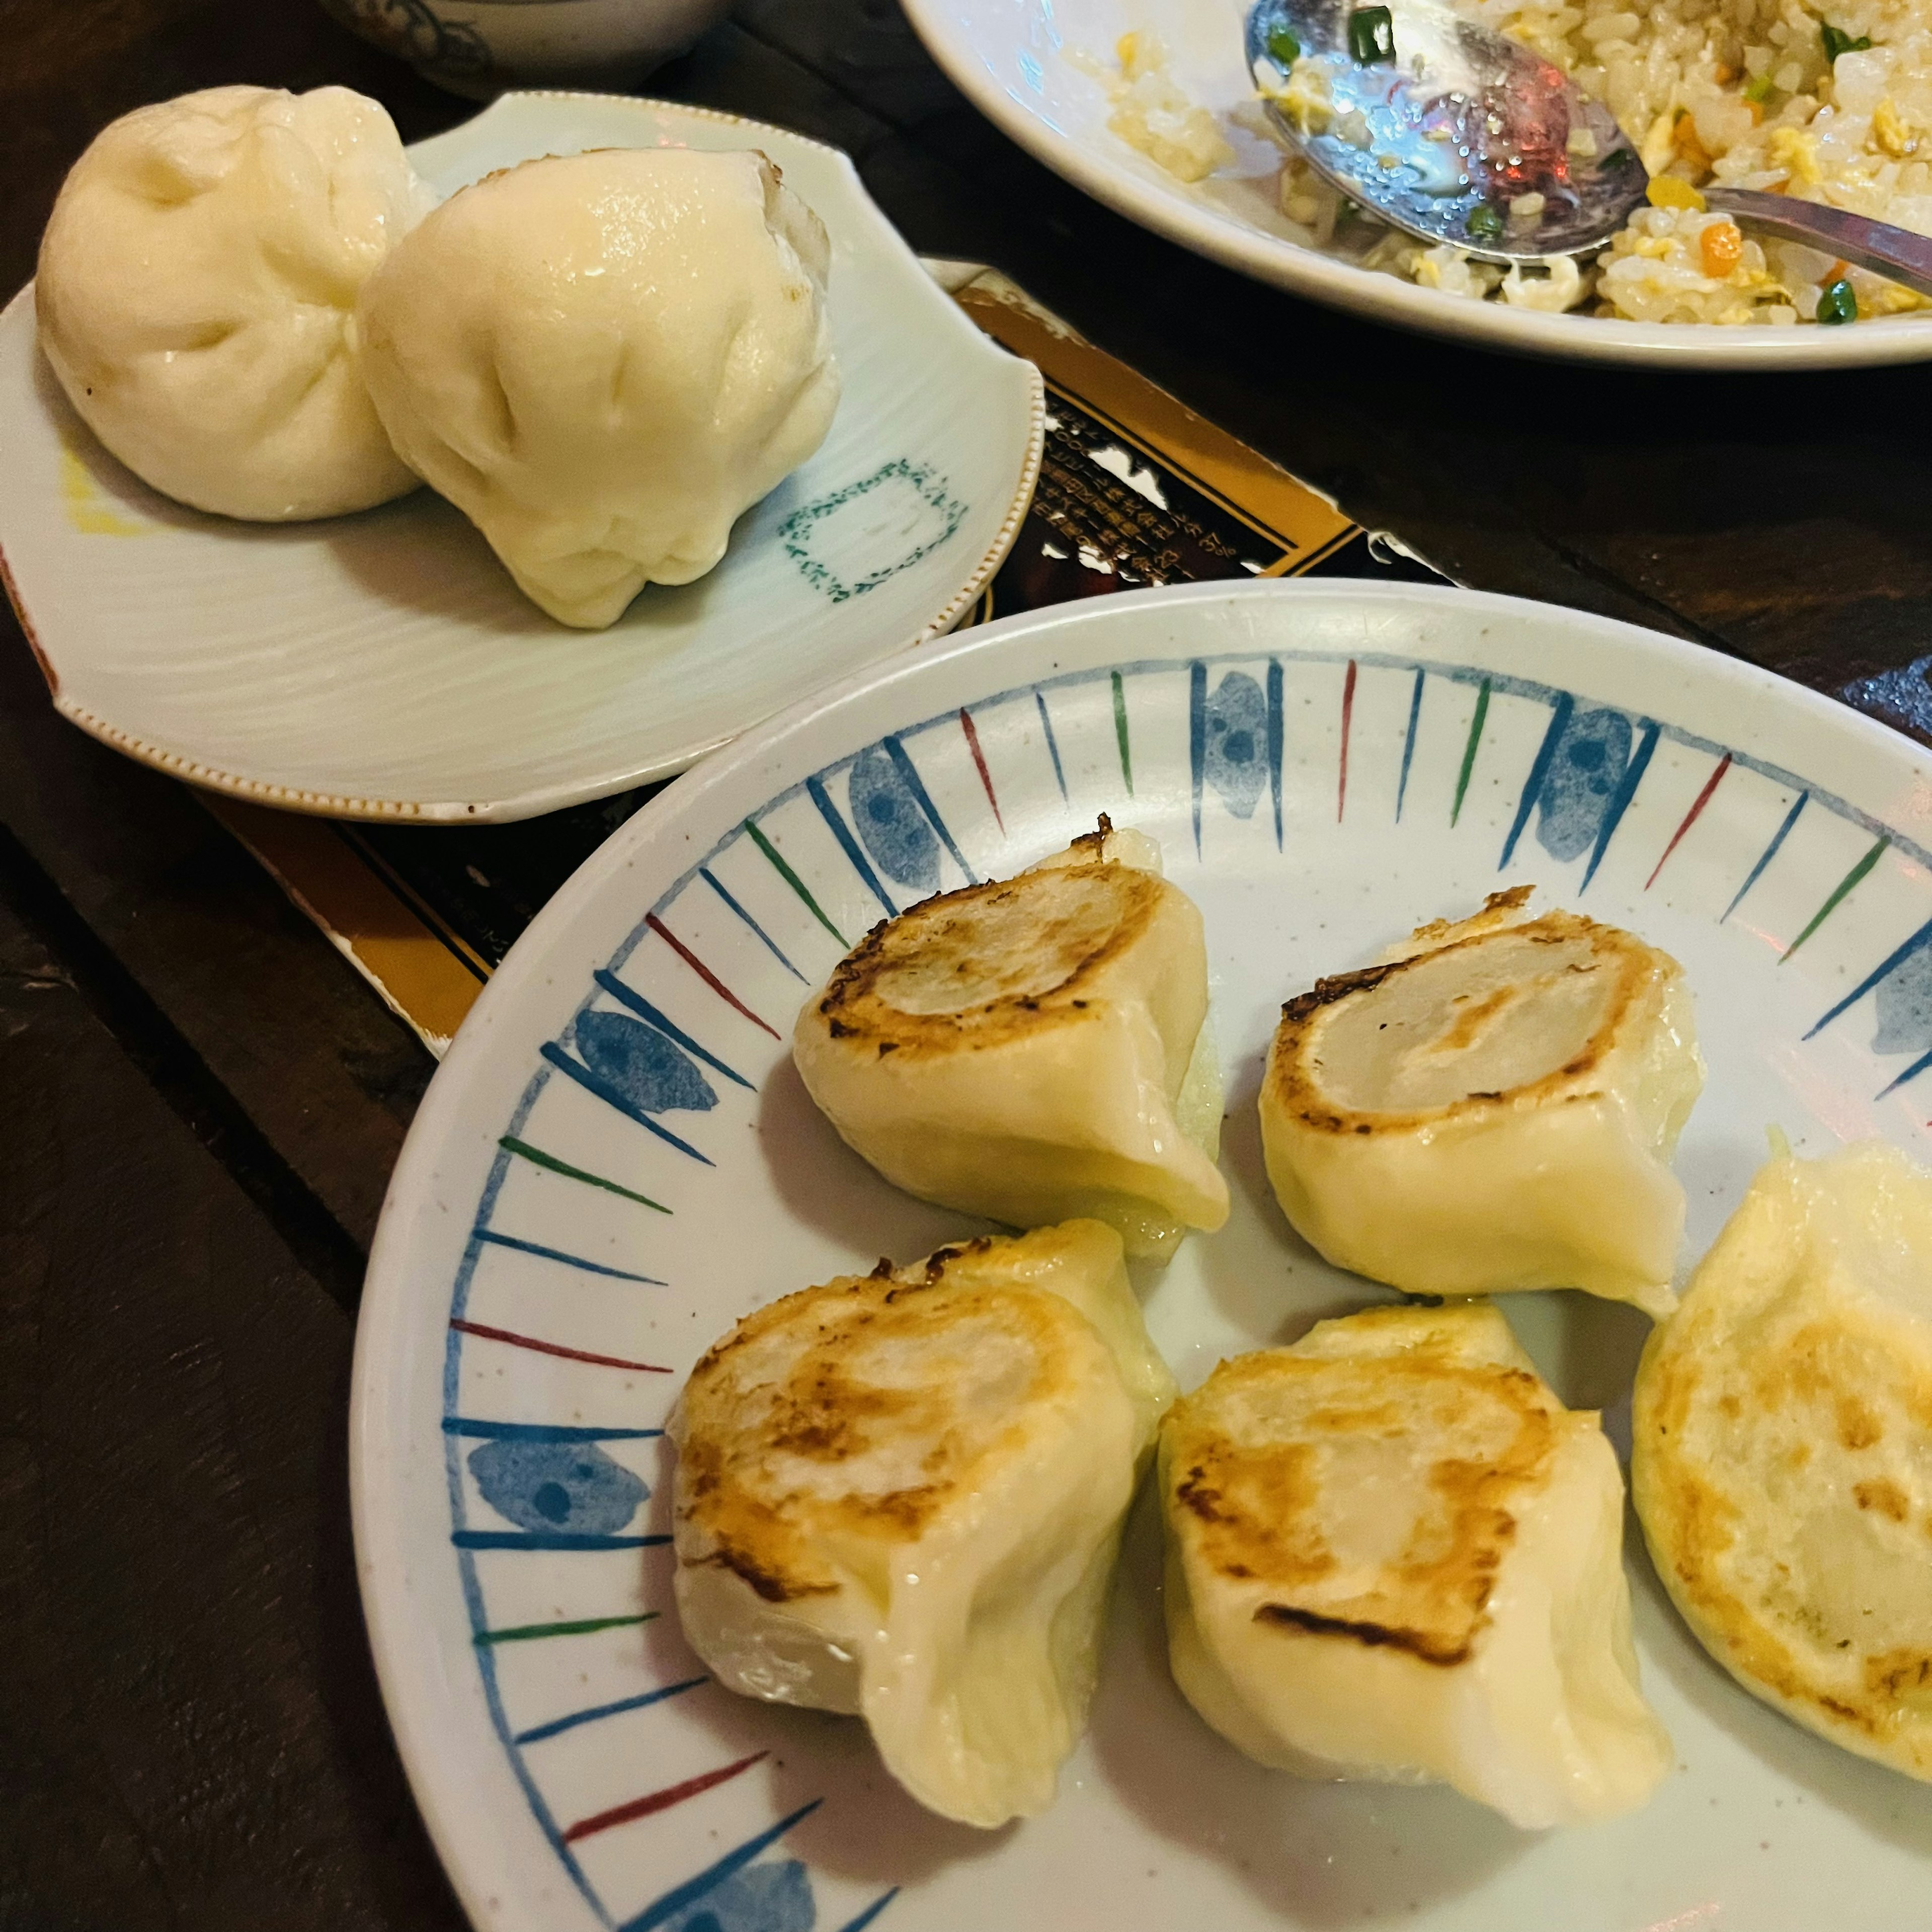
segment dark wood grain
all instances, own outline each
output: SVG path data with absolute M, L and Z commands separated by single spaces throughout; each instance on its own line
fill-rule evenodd
M 0 1200 L 0 1511 L 8 1546 L 0 1569 L 0 1924 L 24 1932 L 76 1929 L 453 1927 L 462 1923 L 415 1818 L 380 1714 L 360 1622 L 347 1515 L 344 1442 L 351 1320 L 153 1091 L 91 1010 L 61 962 L 0 909 L 0 1116 L 8 1121 Z
M 421 1046 L 185 787 L 87 738 L 56 716 L 9 614 L 0 640 L 0 820 L 349 1235 L 364 1247 L 373 1232 L 387 1177 L 431 1066 Z

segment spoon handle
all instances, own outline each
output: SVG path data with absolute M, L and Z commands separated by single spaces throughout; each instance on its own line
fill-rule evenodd
M 1734 216 L 1783 239 L 1814 247 L 1901 284 L 1921 294 L 1932 296 L 1932 239 L 1906 229 L 1840 209 L 1779 195 L 1748 190 L 1706 190 L 1704 200 L 1712 211 Z

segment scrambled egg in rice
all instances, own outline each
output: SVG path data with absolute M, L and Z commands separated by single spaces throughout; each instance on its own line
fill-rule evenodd
M 1585 95 L 1607 105 L 1654 176 L 1652 200 L 1597 256 L 1505 272 L 1449 247 L 1428 248 L 1354 208 L 1296 157 L 1285 160 L 1279 184 L 1282 214 L 1310 244 L 1346 252 L 1364 266 L 1464 297 L 1642 321 L 1778 327 L 1886 316 L 1932 304 L 1897 284 L 1798 244 L 1754 238 L 1702 206 L 1700 187 L 1723 186 L 1777 193 L 1850 210 L 1932 236 L 1932 0 L 1657 0 L 1640 13 L 1626 0 L 1524 4 L 1522 0 L 1452 0 L 1473 21 L 1511 35 L 1562 67 Z M 1184 180 L 1200 181 L 1232 158 L 1210 113 L 1190 102 L 1168 71 L 1165 50 L 1144 33 L 1122 41 L 1110 129 Z M 1282 104 L 1294 112 L 1300 74 L 1291 74 Z M 1312 96 L 1302 104 L 1310 118 L 1327 110 Z

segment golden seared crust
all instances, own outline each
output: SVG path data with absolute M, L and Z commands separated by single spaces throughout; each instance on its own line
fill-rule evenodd
M 1470 936 L 1354 972 L 1319 979 L 1313 988 L 1285 1004 L 1264 1072 L 1263 1104 L 1316 1130 L 1336 1134 L 1402 1134 L 1451 1121 L 1472 1124 L 1520 1108 L 1589 1100 L 1599 1096 L 1606 1062 L 1636 1005 L 1654 997 L 1660 983 L 1682 976 L 1676 962 L 1627 932 L 1558 910 L 1531 921 L 1511 922 L 1507 917 L 1532 889 L 1492 896 L 1484 912 L 1465 922 L 1419 928 L 1416 937 L 1479 926 Z M 1504 1091 L 1472 1091 L 1442 1106 L 1416 1110 L 1371 1110 L 1342 1106 L 1322 1076 L 1324 1035 L 1346 1002 L 1372 995 L 1401 977 L 1495 945 L 1586 952 L 1562 970 L 1610 975 L 1596 1022 L 1586 1039 L 1549 1072 Z M 1483 1029 L 1526 995 L 1505 985 L 1461 1012 L 1432 1044 L 1437 1051 L 1458 1051 L 1472 1046 Z
M 853 1574 L 866 1574 L 886 1546 L 909 1543 L 1024 1450 L 1036 1412 L 1108 1360 L 1100 1336 L 1070 1302 L 1021 1286 L 948 1281 L 948 1263 L 979 1255 L 993 1244 L 984 1240 L 944 1250 L 904 1270 L 842 1279 L 787 1297 L 740 1322 L 693 1370 L 676 1418 L 680 1549 L 686 1560 L 719 1563 L 774 1604 L 838 1591 L 842 1580 L 822 1552 L 836 1550 Z
M 912 1054 L 990 1046 L 1045 1027 L 1081 1024 L 1098 1016 L 1095 982 L 1142 934 L 1174 889 L 1154 874 L 1097 857 L 1105 832 L 1095 832 L 1094 861 L 1034 872 L 937 896 L 874 927 L 838 966 L 804 1022 L 821 1024 L 832 1040 Z
M 1932 1336 L 1925 1322 L 1873 1304 L 1838 1281 L 1824 1294 L 1806 1276 L 1804 1231 L 1774 1223 L 1749 1228 L 1761 1204 L 1748 1200 L 1693 1282 L 1682 1312 L 1652 1334 L 1639 1372 L 1634 1406 L 1633 1495 L 1658 1570 L 1698 1638 L 1733 1674 L 1798 1720 L 1850 1749 L 1932 1780 Z M 1754 1254 L 1738 1254 L 1739 1234 L 1757 1237 Z
M 1169 1412 L 1163 1456 L 1174 1513 L 1196 1563 L 1229 1580 L 1266 1586 L 1255 1621 L 1402 1651 L 1434 1666 L 1466 1661 L 1487 1623 L 1486 1605 L 1516 1531 L 1516 1510 L 1550 1476 L 1562 1410 L 1535 1375 L 1506 1364 L 1452 1360 L 1446 1350 L 1422 1348 L 1400 1354 L 1310 1358 L 1286 1348 L 1263 1351 L 1222 1364 L 1202 1388 Z M 1364 1468 L 1376 1460 L 1404 1479 L 1364 1505 Z M 1405 1532 L 1397 1512 L 1413 1512 Z
M 1463 938 L 1478 936 L 1518 922 L 1517 916 L 1528 905 L 1537 888 L 1527 884 L 1489 894 L 1479 912 L 1460 920 L 1436 920 L 1414 928 L 1408 941 L 1391 952 L 1406 955 L 1412 950 L 1434 950 Z

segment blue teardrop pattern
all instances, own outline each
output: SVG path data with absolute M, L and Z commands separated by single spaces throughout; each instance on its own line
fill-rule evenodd
M 652 1114 L 676 1111 L 709 1111 L 716 1105 L 716 1094 L 689 1056 L 665 1036 L 628 1015 L 594 1010 L 580 1015 L 574 1025 L 574 1042 L 586 1067 L 644 1112 Z
M 1539 794 L 1536 838 L 1552 858 L 1566 862 L 1580 856 L 1594 845 L 1630 760 L 1634 733 L 1630 719 L 1618 710 L 1598 709 L 1580 712 L 1568 720 L 1551 757 Z
M 938 841 L 910 789 L 882 746 L 874 746 L 860 754 L 853 766 L 849 782 L 851 809 L 860 838 L 876 862 L 895 880 L 927 894 L 938 891 L 940 878 Z
M 1875 994 L 1877 1027 L 1872 1050 L 1880 1054 L 1918 1054 L 1932 1048 L 1932 949 L 1920 949 L 1906 959 L 1877 985 Z
M 510 1438 L 488 1441 L 471 1454 L 467 1463 L 482 1496 L 492 1509 L 521 1529 L 536 1533 L 564 1531 L 596 1535 L 614 1534 L 625 1528 L 650 1492 L 644 1480 L 593 1443 L 549 1442 Z
M 1232 816 L 1244 820 L 1252 817 L 1269 772 L 1266 754 L 1269 727 L 1269 707 L 1260 684 L 1247 674 L 1236 670 L 1226 675 L 1205 705 L 1204 771 L 1208 780 Z
M 679 1914 L 664 1922 L 663 1932 L 812 1932 L 816 1921 L 815 1906 L 805 1865 L 800 1860 L 789 1859 L 746 1867 L 735 1872 Z

